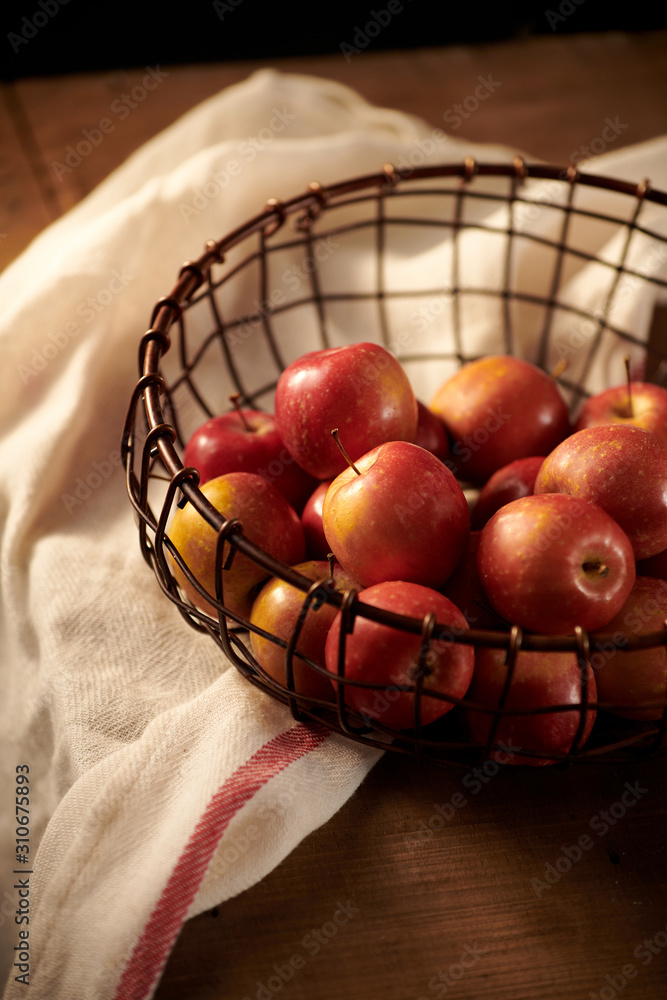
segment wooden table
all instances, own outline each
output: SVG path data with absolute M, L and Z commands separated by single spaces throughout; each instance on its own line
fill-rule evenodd
M 421 766 L 388 753 L 332 822 L 311 835 L 258 886 L 185 925 L 156 994 L 159 1000 L 226 1000 L 232 998 L 310 1000 L 406 1000 L 450 996 L 465 1000 L 588 1000 L 592 997 L 661 1000 L 667 995 L 667 802 L 664 759 L 642 766 L 581 766 L 571 769 L 508 769 L 495 775 Z M 447 49 L 297 59 L 273 63 L 278 68 L 332 78 L 349 84 L 372 102 L 418 114 L 436 127 L 443 127 L 443 114 L 472 92 L 480 75 L 500 82 L 492 97 L 462 121 L 457 134 L 472 140 L 501 142 L 558 164 L 580 158 L 591 144 L 598 151 L 607 118 L 623 126 L 609 148 L 632 144 L 667 132 L 667 32 L 641 35 L 559 36 Z M 57 179 L 50 165 L 102 119 L 113 101 L 139 84 L 146 70 L 50 79 L 28 79 L 3 87 L 0 111 L 1 182 L 0 267 L 10 262 L 44 226 L 75 204 L 143 142 L 201 100 L 250 74 L 255 64 L 167 67 L 168 77 L 77 169 Z

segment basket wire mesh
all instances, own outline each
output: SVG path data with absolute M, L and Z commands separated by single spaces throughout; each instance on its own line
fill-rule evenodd
M 131 398 L 122 440 L 128 494 L 137 516 L 141 550 L 160 587 L 194 629 L 208 633 L 248 681 L 289 706 L 295 719 L 316 723 L 366 744 L 451 765 L 468 766 L 497 751 L 496 732 L 503 716 L 572 710 L 580 715 L 576 734 L 567 752 L 549 754 L 550 761 L 608 763 L 648 758 L 667 751 L 667 697 L 660 721 L 632 722 L 617 718 L 589 699 L 588 682 L 592 638 L 581 627 L 568 637 L 530 634 L 515 625 L 502 632 L 472 629 L 455 636 L 428 614 L 420 622 L 360 602 L 354 591 L 338 592 L 328 578 L 313 582 L 258 548 L 243 533 L 243 518 L 226 519 L 201 494 L 197 469 L 182 466 L 186 439 L 201 422 L 229 408 L 229 392 L 238 392 L 244 406 L 270 409 L 279 374 L 299 353 L 340 344 L 347 317 L 362 314 L 357 330 L 372 320 L 372 336 L 352 336 L 351 340 L 374 339 L 395 352 L 404 365 L 431 372 L 439 385 L 444 371 L 480 356 L 466 341 L 466 308 L 471 300 L 494 302 L 500 328 L 491 353 L 520 353 L 524 345 L 517 329 L 517 311 L 528 309 L 534 362 L 548 370 L 555 320 L 565 314 L 587 324 L 586 350 L 574 376 L 568 368 L 556 377 L 573 410 L 590 391 L 589 376 L 608 336 L 644 362 L 645 380 L 661 381 L 667 367 L 665 350 L 614 321 L 614 308 L 624 283 L 646 283 L 654 296 L 667 285 L 650 269 L 633 266 L 631 248 L 637 236 L 649 241 L 664 258 L 666 241 L 652 224 L 654 213 L 667 211 L 667 194 L 649 187 L 547 165 L 478 163 L 469 158 L 459 163 L 401 171 L 388 164 L 378 173 L 327 186 L 314 183 L 290 201 L 269 200 L 266 209 L 219 241 L 209 241 L 200 259 L 184 264 L 172 291 L 157 302 L 139 346 L 139 378 Z M 278 639 L 231 612 L 225 603 L 225 571 L 237 551 L 256 561 L 268 576 L 279 576 L 304 593 L 301 613 L 288 643 Z M 492 709 L 424 688 L 425 665 L 433 643 L 445 641 L 506 650 L 507 678 L 498 705 Z M 359 616 L 421 636 L 413 684 L 383 687 L 345 677 L 346 640 Z M 524 710 L 504 707 L 520 650 L 574 651 L 578 659 L 582 691 L 578 704 Z M 310 608 L 326 600 L 342 612 L 335 702 L 299 697 L 294 688 L 294 662 L 299 635 Z M 168 535 L 175 506 L 190 503 L 217 533 L 215 594 L 208 593 L 187 566 Z M 406 232 L 429 250 L 447 237 L 449 249 L 439 284 L 399 286 L 388 252 Z M 344 694 L 349 685 L 374 687 L 382 696 L 399 690 L 414 691 L 414 728 L 399 732 L 353 712 Z M 563 299 L 561 294 L 571 263 L 595 263 L 609 273 L 603 306 L 590 311 Z M 462 275 L 461 237 L 475 231 L 497 241 L 497 284 L 476 286 Z M 440 722 L 422 725 L 422 706 L 425 697 L 486 711 L 493 720 L 485 743 L 471 743 L 449 712 Z M 550 256 L 542 293 L 517 286 L 514 251 L 518 238 Z M 396 306 L 437 323 L 447 311 L 448 342 L 416 346 L 417 337 L 397 338 Z M 277 684 L 256 661 L 246 640 L 250 628 L 285 647 L 286 685 Z M 617 258 L 608 261 L 575 238 L 580 221 L 613 230 L 619 238 Z M 353 253 L 348 274 L 366 271 L 355 287 L 336 287 L 327 272 L 328 257 L 342 248 Z M 170 561 L 176 562 L 202 598 L 216 609 L 217 619 L 193 606 L 176 584 Z M 580 190 L 612 192 L 618 201 L 618 213 L 577 203 Z M 660 632 L 632 637 L 624 648 L 652 648 L 667 643 L 667 626 Z M 546 234 L 522 223 L 553 212 L 558 221 Z M 295 317 L 313 333 L 307 348 L 289 333 Z M 599 708 L 594 736 L 581 745 L 589 708 Z M 612 635 L 594 634 L 596 644 L 613 643 Z M 324 667 L 306 659 L 309 668 L 330 677 Z M 489 223 L 489 212 L 497 209 L 502 223 Z M 527 191 L 528 182 L 541 182 L 537 194 Z

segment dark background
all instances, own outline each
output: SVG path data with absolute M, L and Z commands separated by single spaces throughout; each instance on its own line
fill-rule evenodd
M 0 75 L 6 81 L 24 77 L 167 64 L 276 59 L 282 57 L 341 52 L 341 44 L 355 45 L 365 51 L 488 42 L 529 36 L 598 31 L 644 31 L 667 27 L 667 10 L 663 3 L 651 10 L 646 3 L 616 7 L 598 0 L 544 0 L 536 2 L 480 4 L 463 0 L 438 4 L 420 0 L 392 0 L 394 14 L 387 20 L 388 0 L 358 3 L 268 3 L 263 0 L 190 0 L 174 5 L 118 0 L 105 3 L 71 0 L 4 0 L 0 14 Z M 386 22 L 377 30 L 378 20 Z

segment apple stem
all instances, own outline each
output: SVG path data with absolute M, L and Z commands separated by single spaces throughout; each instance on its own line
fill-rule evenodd
M 627 418 L 633 418 L 634 414 L 633 410 L 631 386 L 630 355 L 626 355 L 624 358 L 624 362 L 626 371 L 627 389 L 628 394 L 627 411 Z
M 584 562 L 582 567 L 585 573 L 590 574 L 594 574 L 605 579 L 607 577 L 609 570 L 608 565 L 597 560 L 594 561 L 588 561 Z
M 241 392 L 237 392 L 230 395 L 229 400 L 234 406 L 240 418 L 245 430 L 252 433 L 253 429 L 248 422 L 242 410 L 240 401 L 241 399 Z
M 327 560 L 329 568 L 329 578 L 333 583 L 334 579 L 335 555 L 330 551 L 327 555 Z
M 352 461 L 339 439 L 339 433 L 338 428 L 331 430 L 331 433 L 338 448 L 349 466 L 357 475 L 361 475 L 358 469 Z

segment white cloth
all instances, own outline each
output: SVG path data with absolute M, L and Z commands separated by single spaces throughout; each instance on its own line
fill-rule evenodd
M 2 803 L 13 802 L 17 766 L 29 765 L 30 864 L 18 863 L 14 817 L 3 805 L 1 925 L 8 1000 L 21 995 L 17 932 L 28 929 L 30 995 L 47 1000 L 137 1000 L 151 996 L 182 921 L 249 888 L 281 861 L 307 834 L 328 820 L 357 788 L 380 753 L 294 722 L 287 709 L 243 681 L 208 637 L 193 633 L 162 594 L 139 552 L 137 531 L 120 466 L 119 437 L 136 374 L 136 349 L 157 297 L 169 293 L 182 261 L 198 257 L 207 239 L 220 237 L 261 209 L 269 197 L 290 198 L 314 179 L 326 184 L 428 151 L 431 162 L 460 160 L 465 154 L 507 162 L 511 151 L 434 138 L 431 127 L 402 113 L 371 107 L 353 92 L 335 83 L 266 70 L 202 104 L 139 150 L 77 207 L 48 228 L 0 278 L 0 346 L 3 362 L 0 402 L 0 576 L 2 595 Z M 657 186 L 667 187 L 665 141 L 600 157 L 594 169 L 638 181 L 647 173 Z M 498 279 L 496 266 L 479 254 L 481 235 L 466 233 L 462 259 L 481 285 Z M 635 332 L 645 338 L 652 303 L 645 288 L 631 288 L 623 307 L 636 317 Z M 570 293 L 594 304 L 603 292 L 581 272 L 572 275 Z M 490 345 L 493 321 L 479 308 L 468 317 L 481 349 Z M 29 924 L 15 925 L 19 880 L 29 878 Z M 546 231 L 554 225 L 545 209 L 524 217 L 522 225 Z M 426 395 L 438 373 L 416 365 L 417 390 Z M 591 231 L 591 246 L 615 252 L 614 239 Z M 527 282 L 538 279 L 528 254 L 517 262 Z M 531 351 L 528 319 L 517 326 L 524 353 Z M 420 346 L 426 347 L 438 328 L 432 315 Z M 665 276 L 664 254 L 651 273 Z M 300 354 L 298 329 L 289 349 Z

